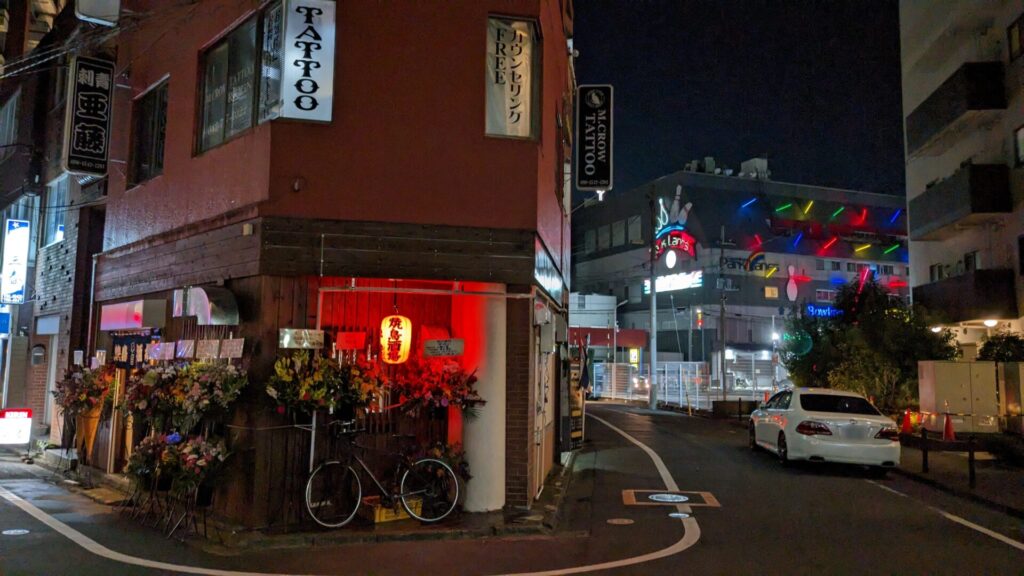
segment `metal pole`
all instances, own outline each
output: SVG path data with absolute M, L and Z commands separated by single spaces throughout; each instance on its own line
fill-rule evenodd
M 649 372 L 651 377 L 649 399 L 649 409 L 657 409 L 657 382 L 656 377 L 657 355 L 657 294 L 655 260 L 655 240 L 657 229 L 657 215 L 655 209 L 656 202 L 653 184 L 649 192 L 649 201 L 651 217 L 650 263 L 650 311 L 651 319 L 650 342 L 650 365 Z
M 719 318 L 719 355 L 720 377 L 722 388 L 722 398 L 724 402 L 727 398 L 726 389 L 727 381 L 725 367 L 725 348 L 726 344 L 725 331 L 726 320 L 725 313 L 725 305 L 726 299 L 725 292 L 724 273 L 725 257 L 724 259 L 725 236 L 725 228 L 723 224 L 720 229 L 720 243 L 719 280 L 720 303 Z
M 670 302 L 673 318 L 675 330 L 675 336 L 677 343 L 677 350 L 681 355 L 681 345 L 678 326 L 678 312 L 675 306 L 674 301 L 674 295 L 670 293 Z
M 613 344 L 612 365 L 611 386 L 613 391 L 616 383 L 617 369 L 617 333 L 618 329 L 617 322 L 617 306 L 614 312 L 616 317 L 613 323 Z M 607 382 L 605 387 L 607 389 Z
M 686 359 L 689 363 L 693 361 L 692 354 L 692 350 L 693 340 L 692 336 L 693 326 L 693 309 L 692 298 L 690 304 L 688 308 L 689 312 L 688 341 L 688 350 Z

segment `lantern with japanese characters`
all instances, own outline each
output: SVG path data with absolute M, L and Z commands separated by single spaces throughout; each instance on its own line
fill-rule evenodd
M 401 364 L 408 360 L 411 347 L 412 328 L 410 318 L 398 315 L 386 316 L 382 321 L 380 341 L 381 347 L 381 359 L 388 364 Z

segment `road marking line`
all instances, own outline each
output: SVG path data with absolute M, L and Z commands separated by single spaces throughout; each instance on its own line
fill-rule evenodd
M 600 570 L 606 570 L 639 564 L 671 556 L 682 552 L 694 545 L 700 539 L 700 528 L 695 518 L 691 517 L 680 519 L 685 531 L 683 537 L 673 545 L 657 551 L 639 556 L 597 564 L 544 571 L 510 574 L 504 576 L 554 576 L 566 574 L 575 574 Z M 587 415 L 610 428 L 643 450 L 651 458 L 668 491 L 673 492 L 679 492 L 678 486 L 659 455 L 652 449 L 624 431 L 605 420 L 593 414 L 588 413 Z M 689 513 L 690 509 L 687 504 L 676 504 L 677 511 Z
M 54 518 L 0 485 L 0 496 L 12 504 L 70 540 L 95 555 L 117 562 L 166 571 L 213 576 L 291 576 L 286 574 L 278 574 L 221 570 L 174 564 L 150 560 L 117 552 L 109 549 L 76 530 Z
M 979 532 L 1006 544 L 1019 550 L 1024 551 L 1024 543 L 1017 541 L 960 517 L 944 511 L 940 509 L 934 508 L 937 512 L 947 519 Z
M 1010 538 L 977 524 L 933 506 L 928 507 L 947 519 L 993 538 L 1019 550 L 1024 551 L 1024 543 Z M 867 482 L 892 493 L 909 499 L 909 496 L 871 480 L 866 480 Z
M 893 494 L 906 498 L 909 497 L 905 494 L 871 480 L 864 480 L 867 482 Z

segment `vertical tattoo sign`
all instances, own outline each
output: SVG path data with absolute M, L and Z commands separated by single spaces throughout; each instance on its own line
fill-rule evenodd
M 577 189 L 586 191 L 609 190 L 613 189 L 613 90 L 611 85 L 580 85 L 577 90 L 576 112 L 577 116 L 576 127 L 578 132 L 575 142 L 576 169 L 575 173 Z
M 111 61 L 82 57 L 74 57 L 69 68 L 68 96 L 66 102 L 65 143 L 64 147 L 63 166 L 66 171 L 74 173 L 106 175 L 107 167 L 112 108 L 112 94 L 114 79 L 114 67 Z
M 486 67 L 486 134 L 491 135 L 530 138 L 533 134 L 534 119 L 532 114 L 534 83 L 533 75 L 534 61 L 534 27 L 533 22 L 495 18 L 489 18 L 488 23 Z
M 328 0 L 285 0 L 286 9 L 283 42 L 282 82 L 281 90 L 282 106 L 281 117 L 309 121 L 330 122 L 332 118 L 334 73 L 335 39 L 336 35 L 335 2 Z

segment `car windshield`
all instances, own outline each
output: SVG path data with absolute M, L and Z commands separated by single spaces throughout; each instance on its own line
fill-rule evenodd
M 804 394 L 799 396 L 802 408 L 807 411 L 817 412 L 870 415 L 879 415 L 879 413 L 868 401 L 861 397 L 824 394 Z

